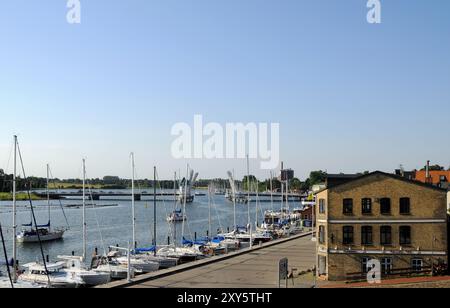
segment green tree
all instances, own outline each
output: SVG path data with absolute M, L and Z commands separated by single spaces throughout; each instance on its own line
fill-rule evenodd
M 244 176 L 244 177 L 242 181 L 243 185 L 243 189 L 247 191 L 249 190 L 248 187 L 248 178 L 250 181 L 250 187 L 253 191 L 254 189 L 255 183 L 258 182 L 257 178 L 253 175 L 248 176 L 250 177 Z
M 321 170 L 317 171 L 313 171 L 310 173 L 309 182 L 309 183 L 310 188 L 311 186 L 319 184 L 325 182 L 327 174 L 327 173 Z
M 433 171 L 441 171 L 445 170 L 445 168 L 441 166 L 436 164 L 437 165 L 433 165 L 429 167 L 431 168 L 428 170 Z M 427 167 L 425 165 L 421 170 L 421 171 L 425 171 Z
M 301 190 L 302 186 L 302 182 L 297 178 L 295 178 L 290 181 L 290 189 L 293 190 Z

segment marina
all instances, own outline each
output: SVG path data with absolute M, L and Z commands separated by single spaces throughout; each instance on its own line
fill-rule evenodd
M 136 276 L 174 267 L 179 265 L 247 249 L 281 238 L 286 238 L 305 231 L 300 217 L 290 213 L 288 197 L 279 199 L 281 207 L 279 212 L 274 212 L 275 206 L 274 193 L 270 194 L 270 210 L 259 203 L 259 192 L 255 193 L 255 203 L 238 208 L 234 178 L 229 174 L 232 199 L 214 193 L 214 187 L 210 186 L 207 194 L 196 192 L 192 188 L 199 174 L 187 167 L 187 177 L 177 181 L 176 173 L 172 195 L 173 201 L 158 200 L 157 196 L 167 196 L 171 194 L 154 185 L 151 204 L 136 197 L 134 153 L 131 158 L 132 187 L 130 196 L 115 207 L 109 205 L 101 206 L 101 200 L 95 199 L 86 177 L 86 160 L 82 159 L 83 181 L 81 194 L 80 206 L 74 206 L 74 200 L 54 199 L 49 189 L 50 170 L 47 164 L 47 185 L 45 201 L 16 201 L 16 180 L 13 181 L 13 193 L 12 210 L 3 212 L 0 220 L 7 236 L 2 237 L 5 249 L 13 251 L 13 263 L 4 262 L 8 273 L 12 272 L 11 281 L 17 284 L 31 284 L 37 287 L 66 288 L 99 286 L 107 283 L 112 279 L 125 279 L 129 281 Z M 15 151 L 20 158 L 20 165 L 25 173 L 19 146 L 15 136 Z M 237 219 L 239 211 L 244 213 L 246 220 Z M 156 166 L 154 172 L 154 183 L 158 183 Z M 128 196 L 127 192 L 114 192 L 120 196 Z M 17 234 L 18 224 L 25 228 Z M 15 171 L 18 163 L 15 154 L 14 165 Z M 113 219 L 105 223 L 104 218 Z M 51 202 L 58 202 L 58 208 Z M 67 215 L 64 208 L 70 208 Z M 46 225 L 37 222 L 48 221 Z M 13 226 L 7 226 L 12 220 Z M 51 227 L 55 225 L 68 227 Z M 207 217 L 205 222 L 201 217 Z

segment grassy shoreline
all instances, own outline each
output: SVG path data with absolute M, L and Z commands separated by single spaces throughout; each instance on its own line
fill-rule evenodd
M 12 201 L 13 199 L 13 197 L 11 193 L 0 193 L 0 201 Z M 25 201 L 29 200 L 28 195 L 27 193 L 18 193 L 16 196 L 16 200 L 21 201 Z M 34 200 L 41 200 L 43 199 L 34 194 L 31 194 L 31 199 Z

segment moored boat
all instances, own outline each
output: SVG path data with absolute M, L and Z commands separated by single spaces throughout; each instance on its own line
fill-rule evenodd
M 20 275 L 18 280 L 21 282 L 32 283 L 34 284 L 45 285 L 52 288 L 75 288 L 80 287 L 85 285 L 83 281 L 76 275 L 65 270 L 66 262 L 62 262 L 48 263 L 47 262 L 46 266 L 40 263 L 36 262 L 23 265 L 25 271 Z

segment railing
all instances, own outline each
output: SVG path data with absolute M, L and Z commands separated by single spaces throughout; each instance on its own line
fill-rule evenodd
M 388 270 L 390 271 L 387 273 L 382 271 L 381 275 L 383 279 L 384 278 L 387 278 L 407 276 L 419 276 L 433 273 L 433 267 L 429 266 L 425 266 L 427 267 L 422 267 L 422 269 L 420 270 L 415 270 L 412 268 L 404 268 Z M 355 273 L 347 273 L 347 280 L 352 281 L 357 281 L 366 280 L 367 278 L 367 273 L 363 272 L 357 272 Z

